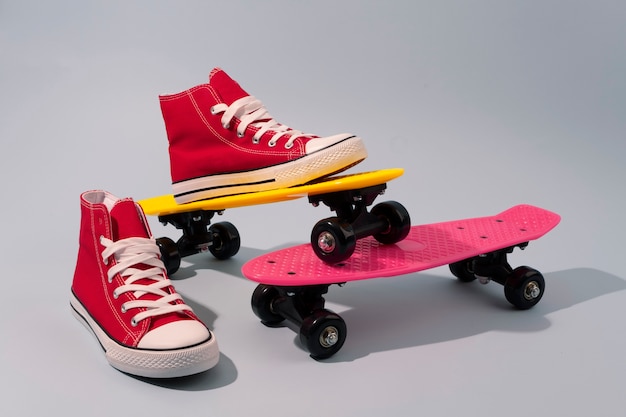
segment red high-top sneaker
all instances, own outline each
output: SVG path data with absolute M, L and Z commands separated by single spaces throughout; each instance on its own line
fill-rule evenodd
M 264 107 L 261 102 L 245 91 L 221 69 L 215 68 L 210 75 L 208 84 L 200 85 L 178 94 L 160 96 L 160 102 L 169 142 L 170 164 L 174 195 L 177 202 L 182 203 L 220 196 L 273 189 L 297 185 L 342 171 L 358 163 L 368 156 L 361 139 L 351 134 L 341 134 L 325 137 L 321 137 L 292 129 L 275 121 Z
M 90 191 L 81 194 L 81 219 L 78 258 L 72 285 L 71 306 L 76 317 L 95 334 L 105 352 L 106 357 L 112 366 L 129 374 L 157 378 L 178 377 L 202 372 L 214 366 L 218 362 L 219 353 L 216 339 L 187 306 L 171 284 L 159 255 L 159 249 L 152 237 L 142 209 L 130 199 L 119 199 L 105 191 Z

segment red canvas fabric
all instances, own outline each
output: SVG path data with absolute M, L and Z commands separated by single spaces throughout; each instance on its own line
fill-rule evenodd
M 125 292 L 116 299 L 113 295 L 113 290 L 125 283 L 118 273 L 109 284 L 107 272 L 116 262 L 112 255 L 105 264 L 100 253 L 105 249 L 100 242 L 100 236 L 116 241 L 132 237 L 150 237 L 150 231 L 147 222 L 139 205 L 129 199 L 118 200 L 110 211 L 104 203 L 93 203 L 87 200 L 84 192 L 80 199 L 81 215 L 78 256 L 72 286 L 73 293 L 90 315 L 106 332 L 111 338 L 126 346 L 135 347 L 147 332 L 164 324 L 179 320 L 194 320 L 198 318 L 190 311 L 167 314 L 142 320 L 135 326 L 131 326 L 131 317 L 146 308 L 135 308 L 122 313 L 122 304 L 135 298 L 133 292 Z M 167 290 L 172 294 L 175 290 L 171 285 Z M 142 296 L 154 299 L 154 295 L 147 294 Z M 141 270 L 142 265 L 135 265 Z M 183 303 L 178 299 L 175 303 Z
M 243 138 L 238 137 L 236 129 L 240 121 L 236 120 L 226 129 L 221 122 L 221 114 L 213 115 L 210 110 L 213 105 L 221 103 L 229 105 L 239 98 L 250 95 L 222 70 L 214 70 L 209 83 L 197 86 L 177 94 L 161 96 L 160 103 L 169 141 L 170 165 L 173 183 L 211 175 L 247 171 L 279 164 L 305 156 L 305 145 L 312 137 L 302 137 L 295 140 L 293 148 L 285 149 L 280 143 L 276 146 L 270 146 L 269 141 L 275 132 L 267 131 L 256 145 L 251 138 L 259 129 L 249 126 Z

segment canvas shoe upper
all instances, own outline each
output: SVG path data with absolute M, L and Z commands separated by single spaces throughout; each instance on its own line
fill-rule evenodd
M 74 315 L 96 335 L 110 364 L 119 370 L 135 375 L 159 378 L 177 377 L 202 372 L 214 366 L 218 362 L 219 353 L 215 337 L 198 318 L 175 290 L 167 275 L 157 244 L 151 236 L 149 228 L 141 207 L 130 199 L 120 199 L 104 191 L 88 191 L 81 195 L 81 219 L 77 262 L 73 280 L 70 304 Z
M 169 142 L 170 167 L 175 198 L 178 203 L 182 203 L 220 196 L 273 189 L 297 185 L 342 171 L 358 163 L 368 156 L 361 139 L 353 134 L 340 134 L 324 137 L 308 134 L 288 127 L 274 120 L 259 100 L 250 95 L 221 69 L 217 68 L 210 73 L 209 82 L 176 94 L 160 96 L 160 103 Z

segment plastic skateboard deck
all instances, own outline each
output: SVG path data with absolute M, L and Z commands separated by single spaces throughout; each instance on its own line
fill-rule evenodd
M 250 261 L 243 266 L 243 274 L 250 280 L 268 285 L 297 286 L 340 283 L 371 278 L 389 277 L 416 272 L 454 263 L 469 258 L 539 238 L 556 226 L 561 218 L 554 213 L 533 206 L 519 205 L 494 216 L 414 226 L 404 240 L 393 245 L 384 245 L 371 238 L 366 238 L 357 242 L 355 251 L 350 259 L 336 265 L 330 265 L 322 262 L 316 257 L 308 243 L 265 254 Z
M 366 207 L 372 203 L 375 198 L 385 190 L 387 182 L 402 175 L 404 170 L 399 167 L 374 171 L 326 177 L 303 185 L 266 191 L 226 196 L 177 205 L 173 195 L 165 195 L 144 199 L 138 201 L 147 215 L 157 216 L 163 224 L 170 224 L 183 231 L 182 237 L 176 242 L 166 237 L 156 239 L 169 274 L 175 273 L 180 266 L 181 258 L 203 252 L 211 252 L 217 259 L 226 259 L 236 254 L 240 246 L 240 236 L 235 226 L 229 222 L 210 223 L 215 214 L 221 214 L 226 209 L 293 200 L 308 196 L 309 202 L 315 205 L 323 203 L 338 213 L 342 225 L 354 223 L 354 234 L 357 239 L 372 234 L 389 226 L 377 216 L 368 214 Z
M 330 265 L 320 261 L 309 245 L 300 245 L 265 254 L 246 263 L 242 269 L 243 275 L 253 281 L 260 283 L 252 297 L 252 307 L 256 315 L 266 324 L 276 324 L 286 319 L 300 325 L 300 339 L 315 359 L 329 357 L 339 350 L 345 338 L 346 326 L 339 316 L 323 308 L 324 302 L 323 296 L 331 284 L 341 284 L 351 281 L 394 276 L 421 271 L 449 264 L 451 272 L 461 281 L 468 282 L 478 278 L 485 283 L 491 280 L 504 285 L 506 299 L 519 309 L 531 309 L 541 298 L 546 284 L 539 272 L 528 267 L 511 268 L 505 257 L 517 247 L 524 249 L 530 241 L 540 238 L 554 228 L 561 221 L 558 214 L 531 205 L 519 205 L 493 216 L 413 226 L 405 239 L 393 245 L 384 245 L 370 237 L 358 241 L 354 252 L 349 259 L 335 265 Z
M 198 210 L 221 211 L 227 209 L 286 201 L 297 199 L 307 196 L 342 191 L 362 188 L 378 184 L 383 184 L 402 175 L 404 170 L 400 168 L 390 168 L 381 170 L 351 174 L 333 176 L 324 178 L 305 184 L 286 188 L 226 196 L 182 204 L 176 204 L 173 195 L 164 195 L 145 199 L 138 201 L 147 215 L 163 215 L 188 212 Z

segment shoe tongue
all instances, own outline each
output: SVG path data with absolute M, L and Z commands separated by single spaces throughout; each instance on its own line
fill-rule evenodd
M 214 68 L 209 75 L 209 84 L 220 96 L 223 102 L 228 105 L 232 104 L 236 100 L 250 95 L 246 91 L 242 89 L 240 85 L 229 76 L 220 68 Z
M 147 230 L 139 213 L 135 202 L 130 199 L 122 199 L 117 202 L 110 211 L 112 222 L 112 232 L 113 240 L 116 241 L 132 237 L 149 237 Z

